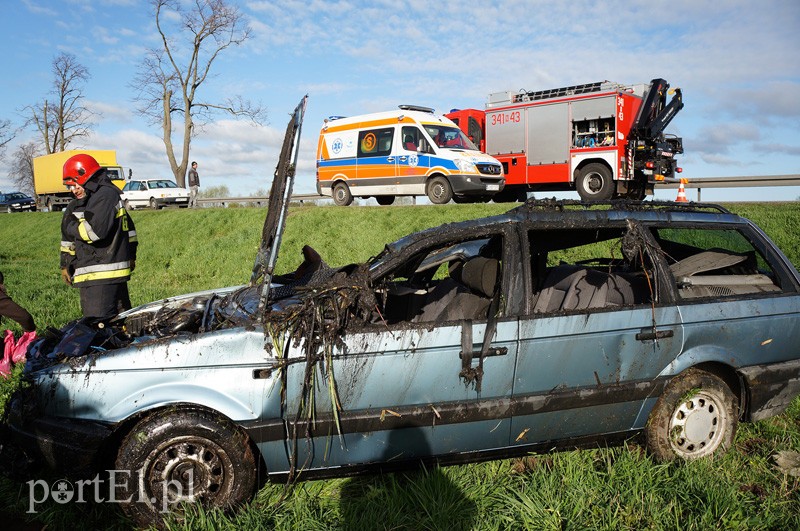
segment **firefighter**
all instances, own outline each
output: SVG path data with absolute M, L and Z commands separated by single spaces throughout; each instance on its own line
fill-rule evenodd
M 136 252 L 138 244 L 134 225 L 122 202 L 120 191 L 110 180 L 105 171 L 91 155 L 79 154 L 68 159 L 63 166 L 63 182 L 75 197 L 67 207 L 62 218 L 61 274 L 66 284 L 80 289 L 80 299 L 83 316 L 97 322 L 106 322 L 120 312 L 131 308 L 127 282 L 135 266 Z

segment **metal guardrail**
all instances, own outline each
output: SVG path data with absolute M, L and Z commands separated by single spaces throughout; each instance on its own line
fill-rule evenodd
M 703 188 L 732 188 L 755 187 L 780 186 L 800 186 L 800 175 L 796 174 L 789 175 L 747 176 L 715 177 L 686 179 L 685 188 L 697 190 L 697 201 L 701 202 L 701 192 Z M 657 186 L 660 188 L 668 188 L 677 189 L 680 185 L 677 183 L 665 183 Z
M 268 196 L 250 196 L 248 197 L 235 197 L 213 198 L 198 198 L 197 202 L 201 204 L 212 205 L 221 205 L 225 207 L 230 203 L 251 203 L 259 207 L 266 206 L 268 200 Z M 292 194 L 291 199 L 292 202 L 300 202 L 324 200 L 325 199 L 331 200 L 331 196 L 324 196 L 316 194 Z
M 779 186 L 800 186 L 800 174 L 790 174 L 786 175 L 746 176 L 691 178 L 686 180 L 685 188 L 697 190 L 697 200 L 701 202 L 701 190 L 705 188 L 733 188 Z M 205 198 L 198 198 L 198 203 L 210 205 L 219 205 L 226 206 L 232 203 L 251 203 L 257 206 L 265 206 L 268 200 L 267 196 L 247 197 Z M 330 196 L 324 196 L 316 194 L 293 194 L 290 200 L 302 203 L 308 201 L 332 200 Z M 675 189 L 679 187 L 679 183 L 664 183 L 656 186 L 660 188 Z

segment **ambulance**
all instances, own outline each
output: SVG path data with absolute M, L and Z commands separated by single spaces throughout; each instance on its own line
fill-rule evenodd
M 504 188 L 503 166 L 494 158 L 481 152 L 456 124 L 444 116 L 436 115 L 431 108 L 407 105 L 400 105 L 398 110 L 348 117 L 332 117 L 325 120 L 320 133 L 317 150 L 317 191 L 322 195 L 331 196 L 337 205 L 344 206 L 351 204 L 354 197 L 375 197 L 380 205 L 392 205 L 396 196 L 411 196 L 426 195 L 433 204 L 444 204 L 453 199 L 458 202 L 487 200 Z

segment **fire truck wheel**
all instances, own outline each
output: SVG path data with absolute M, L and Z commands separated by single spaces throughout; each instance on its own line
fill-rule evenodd
M 430 180 L 427 186 L 426 193 L 431 202 L 435 204 L 446 204 L 452 199 L 453 195 L 452 188 L 447 179 L 441 176 L 437 176 Z
M 339 182 L 334 185 L 333 190 L 333 199 L 335 204 L 339 206 L 347 206 L 351 204 L 353 200 L 353 198 L 348 186 L 344 182 Z
M 577 191 L 583 201 L 604 201 L 612 198 L 614 190 L 614 184 L 610 170 L 602 164 L 594 163 L 586 166 L 582 169 L 576 181 Z
M 376 196 L 375 198 L 378 204 L 382 206 L 387 206 L 393 204 L 395 200 L 395 196 L 391 195 L 389 196 Z

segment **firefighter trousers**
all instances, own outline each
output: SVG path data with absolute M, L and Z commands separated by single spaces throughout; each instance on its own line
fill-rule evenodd
M 104 284 L 80 287 L 80 299 L 82 312 L 84 317 L 96 319 L 99 321 L 107 321 L 114 317 L 119 313 L 131 308 L 127 282 L 112 284 Z

